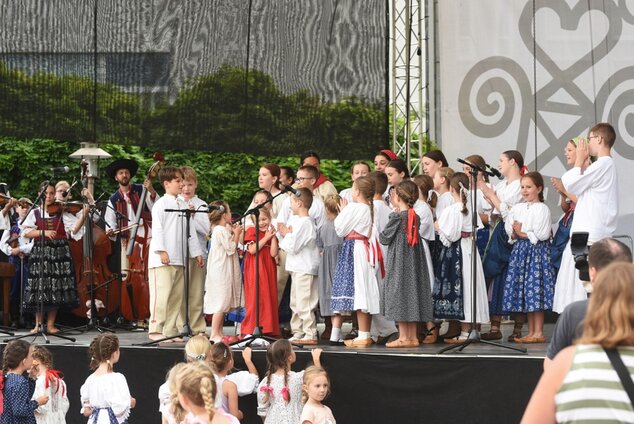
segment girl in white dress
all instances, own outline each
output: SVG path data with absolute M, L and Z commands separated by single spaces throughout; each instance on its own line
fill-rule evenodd
M 86 380 L 80 389 L 82 408 L 82 414 L 88 418 L 88 424 L 96 424 L 127 423 L 131 408 L 135 406 L 136 402 L 135 398 L 131 397 L 127 381 L 124 375 L 113 371 L 113 367 L 120 359 L 119 341 L 116 335 L 109 333 L 98 335 L 91 343 L 89 349 L 91 357 L 90 367 L 95 371 Z
M 50 351 L 43 347 L 43 346 L 33 346 L 33 366 L 37 367 L 38 373 L 35 388 L 32 398 L 34 400 L 43 395 L 49 396 L 49 401 L 45 404 L 38 407 L 35 411 L 35 416 L 37 424 L 66 424 L 65 416 L 69 408 L 69 401 L 67 395 L 67 389 L 61 373 L 53 369 L 53 359 Z
M 231 213 L 228 203 L 221 201 L 215 201 L 210 204 L 218 208 L 209 213 L 212 230 L 205 285 L 204 308 L 204 314 L 212 314 L 212 320 L 210 340 L 216 343 L 221 341 L 223 337 L 223 325 L 226 313 L 233 309 L 242 306 L 241 275 L 237 252 L 237 246 L 242 233 L 242 227 L 239 223 L 231 224 Z
M 469 179 L 466 174 L 459 172 L 452 176 L 450 182 L 450 191 L 455 201 L 452 205 L 445 209 L 436 222 L 436 228 L 443 246 L 439 265 L 436 270 L 436 279 L 434 287 L 434 316 L 438 319 L 460 319 L 461 332 L 459 336 L 452 338 L 445 338 L 445 343 L 461 342 L 467 339 L 469 328 L 473 318 L 471 303 L 474 282 L 471 278 L 475 277 L 475 289 L 477 293 L 477 300 L 475 322 L 480 323 L 487 322 L 489 313 L 485 283 L 480 256 L 476 253 L 476 275 L 472 277 L 472 243 L 471 236 L 472 226 L 471 215 L 467 205 Z
M 377 259 L 380 249 L 377 239 L 377 233 L 373 226 L 373 199 L 375 191 L 375 181 L 369 177 L 360 177 L 353 184 L 352 203 L 348 203 L 342 200 L 340 213 L 334 221 L 335 228 L 337 235 L 345 239 L 337 261 L 337 265 L 333 281 L 331 307 L 334 314 L 332 318 L 333 328 L 331 335 L 331 341 L 336 342 L 340 341 L 342 319 L 341 312 L 356 311 L 359 327 L 358 337 L 344 342 L 348 347 L 369 347 L 373 342 L 371 335 L 371 316 L 380 312 L 380 295 L 377 276 Z
M 269 346 L 267 350 L 267 373 L 259 385 L 257 394 L 258 408 L 258 415 L 263 418 L 264 424 L 278 424 L 299 423 L 302 407 L 302 387 L 304 371 L 297 372 L 291 371 L 291 366 L 296 361 L 296 356 L 289 341 L 281 338 Z M 314 364 L 321 367 L 320 359 L 321 349 L 313 349 L 311 353 Z

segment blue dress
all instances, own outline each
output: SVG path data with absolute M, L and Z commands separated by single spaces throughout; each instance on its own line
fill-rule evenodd
M 457 240 L 447 247 L 440 243 L 441 247 L 439 258 L 434 271 L 435 277 L 435 283 L 433 287 L 433 314 L 435 319 L 445 319 L 464 320 L 464 306 L 462 264 L 462 259 L 461 240 Z
M 504 312 L 538 312 L 552 309 L 555 283 L 555 276 L 551 261 L 550 240 L 540 241 L 533 245 L 528 239 L 518 239 L 514 245 L 510 258 L 508 269 L 505 280 L 503 300 L 503 306 Z
M 0 418 L 0 424 L 36 424 L 34 412 L 38 407 L 37 401 L 31 399 L 35 389 L 35 381 L 24 376 L 12 373 L 7 373 L 4 378 L 4 410 Z

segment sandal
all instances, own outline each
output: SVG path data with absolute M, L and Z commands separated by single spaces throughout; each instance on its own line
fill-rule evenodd
M 519 339 L 523 338 L 521 332 L 513 332 L 507 339 L 508 342 L 519 342 Z
M 545 343 L 545 337 L 543 336 L 539 337 L 531 336 L 526 336 L 524 337 L 516 338 L 514 342 L 530 344 L 539 343 Z
M 438 341 L 439 335 L 439 328 L 438 326 L 434 326 L 426 331 L 426 334 L 422 334 L 423 338 L 422 343 L 425 344 L 434 344 Z
M 490 341 L 491 340 L 499 340 L 503 338 L 503 336 L 500 330 L 498 329 L 496 330 L 492 330 L 488 332 L 484 333 L 481 334 L 481 339 L 484 340 Z
M 459 335 L 453 338 L 446 338 L 444 339 L 444 343 L 453 344 L 461 343 L 465 342 L 468 338 L 469 333 L 467 332 L 461 332 Z
M 411 340 L 407 341 L 403 340 L 394 340 L 394 341 L 386 343 L 385 347 L 390 348 L 409 348 L 418 347 L 420 343 L 416 340 Z

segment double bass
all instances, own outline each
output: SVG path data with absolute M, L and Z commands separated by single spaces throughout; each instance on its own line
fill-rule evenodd
M 121 314 L 126 320 L 136 322 L 149 318 L 150 314 L 148 271 L 147 264 L 149 249 L 151 214 L 145 210 L 145 204 L 148 193 L 147 189 L 144 185 L 140 198 L 134 221 L 131 226 L 126 253 L 128 259 L 127 274 L 125 278 L 121 296 Z M 161 152 L 156 152 L 153 156 L 154 162 L 149 169 L 147 179 L 150 183 L 158 174 L 165 160 Z M 144 235 L 140 238 L 137 234 L 141 219 L 143 219 Z
M 88 309 L 87 305 L 91 299 L 91 291 L 94 291 L 95 303 L 99 300 L 104 304 L 105 308 L 98 310 L 98 315 L 102 317 L 116 310 L 120 302 L 119 286 L 111 283 L 116 279 L 107 264 L 107 259 L 113 250 L 109 239 L 104 230 L 93 222 L 90 215 L 90 208 L 86 208 L 87 198 L 84 203 L 74 202 L 63 202 L 59 204 L 62 210 L 75 214 L 82 210 L 86 213 L 84 224 L 85 232 L 81 241 L 68 240 L 74 261 L 76 273 L 76 287 L 80 303 L 79 307 L 73 310 L 74 314 L 86 318 Z M 81 179 L 84 190 L 88 185 L 88 165 L 87 161 L 82 161 L 82 174 Z M 95 318 L 91 313 L 91 319 Z

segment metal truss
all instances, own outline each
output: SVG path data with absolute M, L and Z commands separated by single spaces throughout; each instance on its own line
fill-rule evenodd
M 391 35 L 390 40 L 391 78 L 392 145 L 395 152 L 408 163 L 412 173 L 420 173 L 420 158 L 424 147 L 429 148 L 425 144 L 429 138 L 429 121 L 425 113 L 428 104 L 429 86 L 428 49 L 428 30 L 432 24 L 428 20 L 426 0 L 391 0 Z M 434 0 L 427 0 L 433 5 Z

